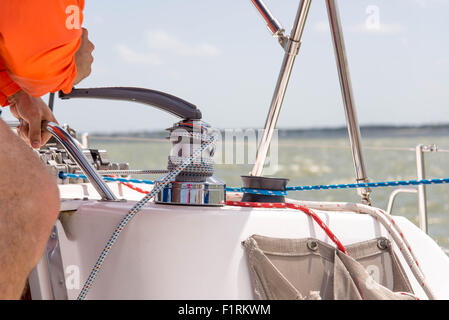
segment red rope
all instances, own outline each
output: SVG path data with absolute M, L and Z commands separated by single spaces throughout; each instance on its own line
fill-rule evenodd
M 131 189 L 140 193 L 147 194 L 149 194 L 149 191 L 144 190 L 129 183 L 120 182 L 120 184 L 121 184 Z
M 303 212 L 312 218 L 324 231 L 331 240 L 336 244 L 338 249 L 343 253 L 348 254 L 345 248 L 340 241 L 329 228 L 321 219 L 317 214 L 308 208 L 296 204 L 288 203 L 267 203 L 247 202 L 227 201 L 225 205 L 234 206 L 244 207 L 263 208 L 287 208 L 295 210 L 298 210 Z
M 119 184 L 123 185 L 131 189 L 140 193 L 147 194 L 149 194 L 149 191 L 144 190 L 131 184 L 132 183 L 119 182 Z M 116 178 L 115 177 L 114 175 L 108 175 L 108 177 Z

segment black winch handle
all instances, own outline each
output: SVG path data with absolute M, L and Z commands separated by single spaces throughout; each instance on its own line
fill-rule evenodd
M 202 117 L 201 111 L 194 105 L 186 101 L 171 95 L 157 91 L 148 89 L 129 87 L 107 87 L 103 88 L 86 88 L 74 89 L 68 94 L 64 94 L 61 90 L 58 97 L 62 99 L 83 98 L 104 99 L 136 102 L 149 105 L 165 111 L 183 119 L 194 120 L 200 120 Z

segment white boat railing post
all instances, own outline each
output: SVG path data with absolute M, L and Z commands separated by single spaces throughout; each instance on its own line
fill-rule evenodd
M 427 209 L 427 204 L 426 189 L 425 185 L 417 185 L 418 195 L 418 207 L 419 213 L 418 220 L 420 229 L 427 233 L 428 233 Z M 426 148 L 424 145 L 418 145 L 416 148 L 416 154 L 417 176 L 417 180 L 425 180 L 425 163 L 424 152 Z
M 360 129 L 358 123 L 351 82 L 344 40 L 340 18 L 336 0 L 326 0 L 329 20 L 333 41 L 341 88 L 345 110 L 348 130 L 354 164 L 356 175 L 356 181 L 359 183 L 365 183 L 369 182 L 366 172 L 362 151 Z M 362 188 L 357 190 L 362 198 L 362 203 L 370 204 L 370 188 Z
M 251 176 L 261 176 L 268 151 L 282 106 L 286 91 L 292 71 L 296 57 L 299 51 L 302 36 L 305 24 L 311 4 L 311 0 L 301 0 L 299 6 L 297 14 L 292 31 L 286 45 L 284 58 L 279 76 L 267 118 L 263 135 L 258 149 L 255 163 L 251 172 Z M 263 2 L 258 0 L 253 2 L 254 4 Z

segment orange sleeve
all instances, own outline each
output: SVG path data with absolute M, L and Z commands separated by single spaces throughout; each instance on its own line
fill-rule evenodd
M 20 87 L 12 80 L 8 74 L 6 69 L 1 58 L 0 59 L 0 106 L 5 106 L 9 105 L 7 98 L 8 97 L 14 94 L 20 90 Z
M 76 75 L 75 54 L 79 47 L 81 42 L 84 0 L 0 0 L 0 55 L 11 80 L 28 93 L 34 96 L 41 96 L 50 92 L 55 92 L 61 90 L 66 93 L 71 92 Z

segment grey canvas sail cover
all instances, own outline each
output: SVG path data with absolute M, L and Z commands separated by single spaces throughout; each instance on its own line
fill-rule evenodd
M 264 300 L 370 300 L 403 300 L 416 299 L 408 279 L 397 257 L 391 247 L 390 241 L 384 237 L 346 246 L 347 254 L 343 253 L 334 247 L 315 239 L 280 239 L 254 235 L 243 242 L 247 254 L 252 281 L 256 298 Z

